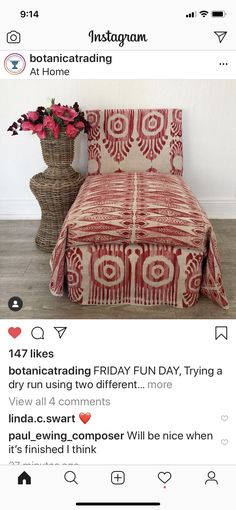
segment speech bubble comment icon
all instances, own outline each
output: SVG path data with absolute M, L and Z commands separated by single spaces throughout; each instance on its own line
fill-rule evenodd
M 44 332 L 43 328 L 42 328 L 38 326 L 36 327 L 34 327 L 31 332 L 31 335 L 34 339 L 39 340 L 44 339 Z

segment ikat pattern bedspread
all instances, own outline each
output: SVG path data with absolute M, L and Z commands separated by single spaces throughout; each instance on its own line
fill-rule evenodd
M 223 286 L 220 261 L 215 234 L 211 224 L 194 196 L 181 176 L 149 172 L 151 173 L 125 173 L 88 176 L 66 218 L 56 246 L 51 258 L 52 273 L 50 287 L 51 293 L 59 297 L 63 294 L 65 282 L 67 280 L 69 297 L 82 304 L 113 304 L 122 303 L 145 304 L 167 304 L 180 307 L 192 306 L 198 300 L 199 292 L 224 308 L 228 308 L 228 303 Z

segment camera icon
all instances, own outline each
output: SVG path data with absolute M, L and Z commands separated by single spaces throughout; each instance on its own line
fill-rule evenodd
M 6 36 L 7 43 L 12 44 L 19 44 L 21 41 L 21 34 L 17 31 L 13 30 L 9 32 L 8 32 Z

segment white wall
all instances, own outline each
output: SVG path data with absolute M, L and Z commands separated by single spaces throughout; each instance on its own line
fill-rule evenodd
M 40 105 L 48 105 L 51 97 L 65 104 L 72 104 L 77 99 L 83 109 L 113 107 L 179 107 L 184 109 L 184 177 L 211 218 L 236 218 L 236 175 L 235 160 L 236 134 L 236 81 L 230 80 L 87 80 L 17 80 L 3 80 L 1 84 L 0 105 L 0 128 L 1 132 L 0 147 L 1 168 L 0 193 L 0 219 L 37 218 L 41 215 L 36 201 L 30 191 L 28 183 L 31 176 L 45 168 L 40 149 L 38 138 L 26 132 L 14 137 L 6 132 L 7 127 L 23 113 L 34 109 Z M 86 155 L 80 153 L 80 158 L 78 152 L 73 167 L 86 171 Z M 85 153 L 85 142 L 81 151 Z

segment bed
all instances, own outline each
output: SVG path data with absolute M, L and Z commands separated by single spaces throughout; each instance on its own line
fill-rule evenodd
M 220 259 L 213 227 L 183 178 L 182 123 L 182 111 L 177 109 L 118 110 L 95 110 L 86 112 L 91 125 L 88 139 L 88 175 L 77 196 L 64 222 L 58 241 L 51 258 L 52 273 L 50 283 L 50 292 L 56 296 L 62 296 L 66 288 L 70 299 L 82 305 L 114 304 L 153 305 L 167 305 L 177 307 L 192 307 L 198 300 L 201 293 L 223 308 L 229 308 L 223 285 Z

